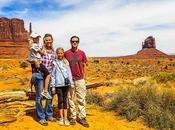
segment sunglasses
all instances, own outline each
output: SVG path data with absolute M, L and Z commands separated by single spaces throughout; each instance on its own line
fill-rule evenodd
M 71 43 L 75 43 L 73 42 L 78 43 L 79 43 L 79 41 L 71 41 Z

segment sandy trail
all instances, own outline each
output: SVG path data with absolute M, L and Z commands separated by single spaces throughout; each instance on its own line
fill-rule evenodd
M 65 130 L 88 130 L 86 129 L 93 130 L 152 130 L 147 127 L 143 125 L 137 121 L 128 122 L 126 119 L 121 119 L 120 117 L 114 116 L 116 115 L 112 112 L 104 112 L 101 108 L 96 106 L 88 105 L 87 108 L 87 119 L 90 125 L 90 127 L 88 128 L 86 128 L 77 123 L 75 126 L 67 126 L 69 127 L 63 126 L 59 126 L 58 123 L 53 123 L 51 122 L 50 121 L 48 126 L 41 126 L 36 120 L 34 113 L 27 116 L 24 116 L 18 117 L 17 121 L 7 125 L 1 126 L 0 127 L 1 130 L 47 130 L 45 129 L 54 130 L 58 129 Z

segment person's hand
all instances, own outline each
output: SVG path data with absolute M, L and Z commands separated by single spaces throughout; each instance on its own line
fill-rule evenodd
M 42 46 L 39 51 L 40 54 L 43 55 L 44 55 L 45 49 L 44 51 L 44 46 Z
M 75 89 L 75 85 L 71 85 L 71 88 L 74 89 Z
M 86 79 L 86 75 L 84 73 L 83 77 L 85 81 Z

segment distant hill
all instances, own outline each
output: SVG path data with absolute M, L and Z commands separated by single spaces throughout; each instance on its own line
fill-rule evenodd
M 142 41 L 142 49 L 135 54 L 133 55 L 123 56 L 120 58 L 137 58 L 141 59 L 150 58 L 162 58 L 167 57 L 171 57 L 174 55 L 169 55 L 157 49 L 156 48 L 156 42 L 154 37 L 152 36 L 147 37 L 144 41 L 143 43 Z
M 164 57 L 168 57 L 168 55 L 164 53 L 157 49 L 153 48 L 145 48 L 137 52 L 137 54 L 133 56 L 140 58 L 153 58 Z

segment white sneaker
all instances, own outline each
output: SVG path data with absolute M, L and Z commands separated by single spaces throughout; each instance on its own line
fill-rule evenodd
M 70 124 L 69 120 L 66 118 L 64 120 L 64 124 L 67 126 L 71 125 Z
M 64 119 L 63 118 L 59 118 L 58 122 L 59 124 L 60 125 L 64 125 Z

